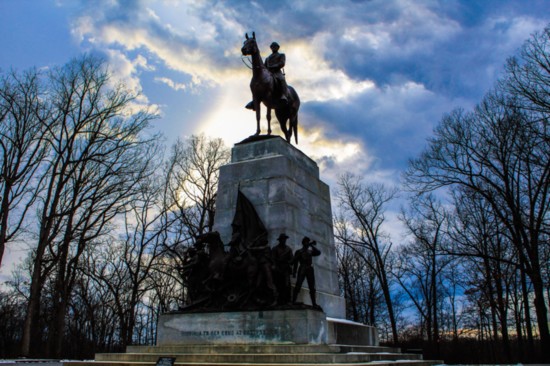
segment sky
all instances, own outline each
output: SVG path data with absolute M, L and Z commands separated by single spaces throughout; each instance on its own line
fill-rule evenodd
M 292 0 L 286 1 L 198 0 L 0 0 L 0 70 L 46 69 L 63 64 L 85 53 L 99 54 L 106 59 L 113 75 L 131 89 L 141 93 L 140 102 L 158 112 L 160 117 L 153 122 L 153 129 L 162 132 L 168 145 L 177 139 L 200 133 L 223 138 L 229 147 L 253 134 L 256 128 L 255 114 L 243 107 L 252 99 L 249 87 L 251 72 L 244 63 L 240 51 L 246 34 L 254 31 L 263 57 L 268 57 L 270 43 L 277 40 L 286 56 L 286 81 L 296 89 L 302 102 L 299 113 L 299 148 L 319 164 L 322 180 L 329 184 L 334 195 L 337 177 L 344 172 L 354 172 L 367 180 L 397 185 L 409 159 L 420 153 L 443 115 L 457 108 L 471 109 L 495 83 L 507 58 L 516 54 L 526 39 L 550 24 L 550 0 Z M 389 218 L 389 225 L 397 225 L 397 209 Z M 262 131 L 267 131 L 267 121 L 262 117 Z

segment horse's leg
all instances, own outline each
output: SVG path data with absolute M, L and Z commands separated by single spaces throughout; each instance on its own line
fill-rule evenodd
M 261 132 L 260 126 L 261 112 L 261 102 L 256 100 L 254 100 L 254 105 L 256 114 L 257 126 L 257 130 L 255 135 L 259 135 Z
M 271 135 L 272 132 L 270 123 L 271 121 L 271 108 L 269 107 L 267 107 L 267 111 L 266 116 L 268 124 L 268 135 Z

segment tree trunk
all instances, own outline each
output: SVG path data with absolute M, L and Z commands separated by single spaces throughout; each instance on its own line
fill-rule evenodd
M 520 256 L 520 271 L 522 290 L 522 294 L 524 306 L 525 318 L 525 323 L 527 335 L 528 350 L 527 351 L 529 361 L 533 354 L 534 356 L 534 340 L 532 327 L 532 323 L 530 313 L 530 303 L 527 282 L 527 277 L 523 260 L 522 256 Z
M 550 352 L 547 351 L 550 350 L 550 339 L 548 323 L 548 313 L 545 302 L 544 295 L 544 286 L 542 280 L 539 276 L 535 275 L 531 278 L 532 282 L 534 295 L 534 302 L 537 319 L 538 329 L 539 327 L 541 353 L 540 353 L 542 358 L 541 361 L 545 362 L 550 362 Z
M 509 337 L 508 330 L 508 310 L 507 312 L 508 305 L 505 303 L 503 286 L 502 285 L 502 273 L 500 269 L 500 263 L 496 262 L 496 268 L 495 283 L 497 299 L 497 305 L 499 317 L 499 321 L 501 328 L 502 343 L 504 351 L 506 358 L 506 362 L 512 362 L 512 357 Z
M 1 219 L 0 220 L 0 267 L 1 267 L 3 256 L 5 249 L 7 237 L 8 224 L 9 208 L 9 204 L 8 195 L 11 188 L 6 181 L 4 184 L 5 185 L 2 200 L 0 215 Z
M 68 296 L 66 282 L 66 273 L 68 250 L 68 243 L 62 243 L 63 247 L 61 249 L 60 258 L 58 262 L 58 270 L 54 285 L 55 293 L 53 294 L 54 302 L 53 316 L 50 324 L 49 339 L 49 351 L 52 358 L 59 358 L 63 355 L 61 355 L 65 332 L 65 318 L 67 307 Z
M 396 321 L 394 313 L 392 301 L 386 274 L 383 269 L 381 272 L 381 284 L 384 298 L 386 303 L 392 331 L 392 339 L 394 344 L 398 344 L 398 337 L 397 330 Z
M 42 268 L 41 261 L 37 259 L 35 259 L 30 287 L 29 299 L 23 328 L 21 343 L 21 348 L 20 352 L 23 357 L 28 357 L 35 356 L 38 347 L 33 347 L 31 352 L 31 340 L 35 342 L 42 340 L 38 325 L 38 318 L 40 315 L 40 306 L 43 283 L 43 279 L 41 275 Z
M 436 358 L 440 359 L 440 347 L 439 332 L 438 309 L 437 282 L 436 261 L 435 244 L 432 244 L 432 263 L 431 284 L 432 288 L 433 322 L 433 338 L 435 353 Z

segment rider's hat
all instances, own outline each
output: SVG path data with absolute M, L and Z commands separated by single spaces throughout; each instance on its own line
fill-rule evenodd
M 275 47 L 280 48 L 279 44 L 276 42 L 272 42 L 270 46 L 270 48 L 271 48 Z
M 281 241 L 282 240 L 290 238 L 284 233 L 281 233 L 278 238 L 277 240 Z
M 305 236 L 302 240 L 302 244 L 310 243 L 311 239 L 309 237 Z

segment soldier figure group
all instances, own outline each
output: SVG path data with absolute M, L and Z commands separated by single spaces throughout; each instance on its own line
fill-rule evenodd
M 231 298 L 235 303 L 240 302 L 244 308 L 251 307 L 251 300 L 255 301 L 252 306 L 264 305 L 273 306 L 286 306 L 290 304 L 297 304 L 297 298 L 304 280 L 307 280 L 312 307 L 320 309 L 316 301 L 316 293 L 314 273 L 312 258 L 322 253 L 316 248 L 316 242 L 304 237 L 302 241 L 302 247 L 293 254 L 291 248 L 286 243 L 289 237 L 282 232 L 277 239 L 278 244 L 270 248 L 267 242 L 248 247 L 243 242 L 239 234 L 234 234 L 229 245 L 229 252 L 214 258 L 213 253 L 220 251 L 212 249 L 223 247 L 218 233 L 212 233 L 206 237 L 211 239 L 199 239 L 194 246 L 187 250 L 182 268 L 182 275 L 187 287 L 187 306 L 193 308 L 197 306 L 201 308 L 224 307 L 229 305 L 222 299 Z M 297 279 L 294 290 L 291 295 L 291 274 Z M 247 275 L 239 277 L 235 271 L 240 271 Z

